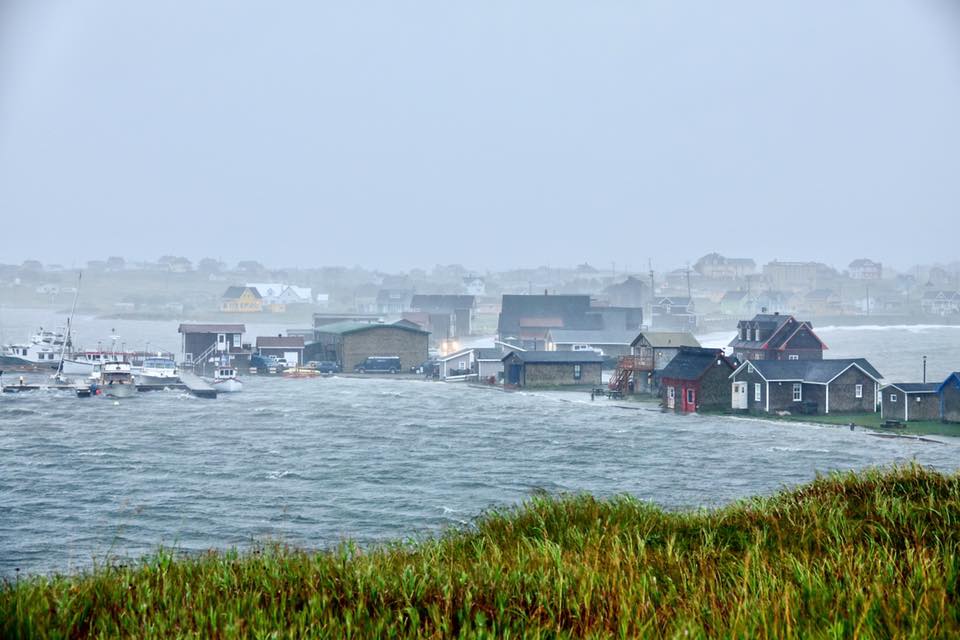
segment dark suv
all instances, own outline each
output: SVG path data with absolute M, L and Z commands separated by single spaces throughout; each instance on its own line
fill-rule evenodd
M 320 361 L 316 363 L 315 368 L 318 372 L 323 373 L 339 373 L 341 369 L 338 363 L 334 361 Z
M 398 373 L 401 369 L 401 362 L 399 357 L 395 356 L 372 356 L 367 358 L 362 362 L 355 366 L 355 371 L 362 373 Z

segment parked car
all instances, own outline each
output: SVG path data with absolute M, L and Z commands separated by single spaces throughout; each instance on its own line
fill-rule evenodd
M 367 358 L 362 362 L 355 366 L 355 371 L 362 373 L 398 373 L 401 368 L 401 362 L 399 357 L 395 356 L 372 356 Z
M 322 373 L 338 373 L 342 370 L 338 362 L 332 361 L 319 361 L 315 362 L 313 368 Z

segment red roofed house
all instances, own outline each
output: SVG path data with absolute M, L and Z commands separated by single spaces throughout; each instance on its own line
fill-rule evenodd
M 765 360 L 823 360 L 823 351 L 828 348 L 814 332 L 811 323 L 804 321 L 799 321 L 790 315 L 772 314 L 758 314 L 751 320 L 743 320 L 738 323 L 738 334 L 728 345 L 733 348 L 733 357 L 739 362 Z

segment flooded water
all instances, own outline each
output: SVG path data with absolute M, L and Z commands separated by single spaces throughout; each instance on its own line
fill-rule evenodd
M 960 440 L 937 436 L 937 442 L 882 438 L 862 430 L 750 419 L 668 415 L 643 406 L 591 400 L 586 393 L 509 393 L 476 387 L 400 379 L 319 378 L 298 380 L 248 377 L 243 392 L 205 401 L 177 392 L 146 393 L 117 402 L 103 398 L 77 399 L 65 393 L 4 394 L 0 399 L 0 576 L 86 568 L 95 559 L 136 557 L 164 544 L 190 551 L 279 540 L 311 548 L 327 547 L 347 538 L 366 543 L 431 534 L 446 526 L 467 523 L 487 508 L 518 503 L 535 492 L 589 492 L 604 496 L 626 492 L 672 509 L 714 506 L 810 480 L 816 473 L 913 460 L 949 471 L 960 465 Z M 877 345 L 876 365 L 883 371 L 897 361 L 896 349 L 904 351 L 903 376 L 918 368 L 911 360 L 923 351 L 959 364 L 956 329 L 932 330 L 822 331 L 835 356 L 861 342 Z

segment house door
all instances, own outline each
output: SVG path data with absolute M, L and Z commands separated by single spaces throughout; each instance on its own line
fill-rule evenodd
M 676 389 L 672 386 L 668 386 L 666 391 L 667 393 L 667 409 L 675 409 L 675 393 Z
M 683 412 L 696 412 L 696 390 L 692 388 L 687 388 L 683 390 L 683 403 L 682 408 Z
M 748 409 L 747 386 L 747 382 L 733 382 L 732 407 L 734 409 Z
M 517 364 L 511 364 L 508 368 L 508 376 L 507 378 L 508 384 L 515 385 L 520 385 L 521 365 Z

